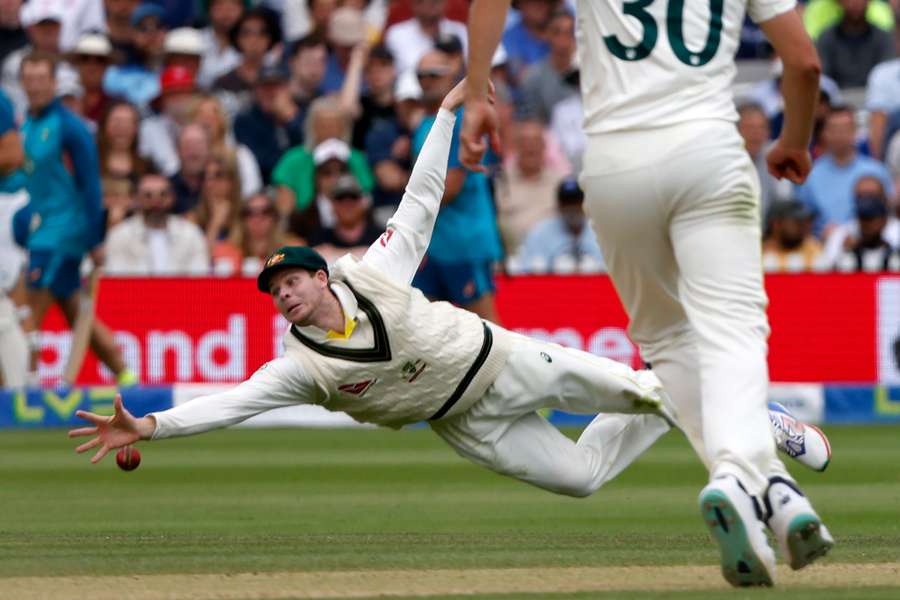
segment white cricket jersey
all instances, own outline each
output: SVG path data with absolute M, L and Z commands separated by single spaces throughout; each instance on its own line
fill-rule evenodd
M 730 88 L 736 71 L 734 62 L 745 12 L 756 22 L 763 22 L 795 8 L 795 0 L 578 0 L 576 33 L 585 113 L 584 130 L 589 135 L 621 130 L 654 128 L 699 119 L 738 120 Z

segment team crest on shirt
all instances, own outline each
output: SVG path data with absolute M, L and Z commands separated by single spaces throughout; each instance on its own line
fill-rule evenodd
M 366 380 L 361 382 L 338 385 L 338 390 L 343 393 L 356 396 L 361 397 L 377 382 L 377 378 L 370 380 Z
M 282 253 L 277 253 L 270 257 L 266 264 L 266 268 L 271 267 L 281 262 L 285 259 L 285 255 Z
M 428 363 L 420 359 L 414 361 L 410 360 L 405 363 L 402 368 L 403 377 L 407 379 L 408 383 L 413 383 L 418 378 L 428 365 Z

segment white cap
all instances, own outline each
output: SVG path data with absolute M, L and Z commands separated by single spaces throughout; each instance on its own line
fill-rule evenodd
M 80 36 L 78 41 L 72 52 L 78 55 L 84 55 L 108 57 L 112 51 L 111 45 L 107 37 L 101 34 L 91 33 Z
M 202 34 L 199 30 L 188 27 L 182 27 L 171 30 L 166 34 L 163 47 L 164 52 L 170 54 L 180 54 L 202 56 L 205 51 L 205 46 Z
M 60 97 L 73 96 L 79 98 L 83 97 L 84 93 L 84 89 L 80 82 L 80 78 L 77 72 L 70 69 L 59 69 L 57 73 L 56 95 Z
M 28 27 L 34 25 L 43 21 L 50 20 L 62 23 L 65 16 L 65 12 L 62 3 L 58 0 L 30 0 L 21 7 L 19 16 L 22 27 Z
M 318 166 L 330 160 L 335 159 L 347 163 L 350 157 L 350 147 L 343 141 L 335 138 L 331 138 L 322 142 L 315 147 L 313 154 L 314 164 Z
M 400 102 L 406 100 L 419 100 L 422 95 L 422 90 L 414 71 L 408 70 L 400 74 L 397 79 L 395 86 L 395 101 Z

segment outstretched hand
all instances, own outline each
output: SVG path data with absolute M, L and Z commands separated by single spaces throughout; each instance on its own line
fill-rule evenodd
M 124 408 L 120 394 L 117 394 L 114 401 L 114 416 L 103 416 L 86 411 L 77 411 L 76 416 L 92 423 L 94 426 L 74 429 L 68 432 L 69 438 L 96 435 L 93 439 L 80 445 L 76 449 L 76 453 L 83 453 L 96 447 L 101 446 L 90 461 L 95 464 L 111 451 L 134 443 L 142 439 L 149 439 L 155 427 L 152 417 L 136 418 Z
M 472 97 L 464 96 L 464 116 L 460 136 L 460 162 L 467 169 L 479 172 L 487 172 L 487 168 L 480 163 L 488 147 L 486 136 L 490 141 L 490 145 L 499 152 L 500 146 L 499 128 L 500 122 L 495 106 L 494 87 L 489 81 L 490 88 L 487 96 Z M 467 92 L 464 88 L 465 78 L 450 94 L 458 90 L 462 93 Z

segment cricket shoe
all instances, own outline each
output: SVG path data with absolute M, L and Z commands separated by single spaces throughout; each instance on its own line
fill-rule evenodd
M 773 586 L 776 564 L 774 552 L 768 542 L 755 500 L 745 491 L 736 478 L 728 475 L 713 480 L 702 490 L 699 499 L 701 513 L 720 550 L 722 575 L 734 587 L 759 586 Z
M 806 566 L 828 553 L 834 544 L 834 540 L 808 500 L 792 481 L 779 477 L 772 477 L 765 495 L 765 503 L 768 514 L 767 522 L 778 543 L 783 557 L 793 570 L 797 570 Z
M 805 424 L 797 419 L 781 404 L 774 402 L 768 402 L 768 413 L 772 428 L 774 438 L 778 449 L 807 467 L 816 471 L 824 471 L 830 463 L 831 457 L 831 446 L 825 434 L 818 428 L 812 425 Z

